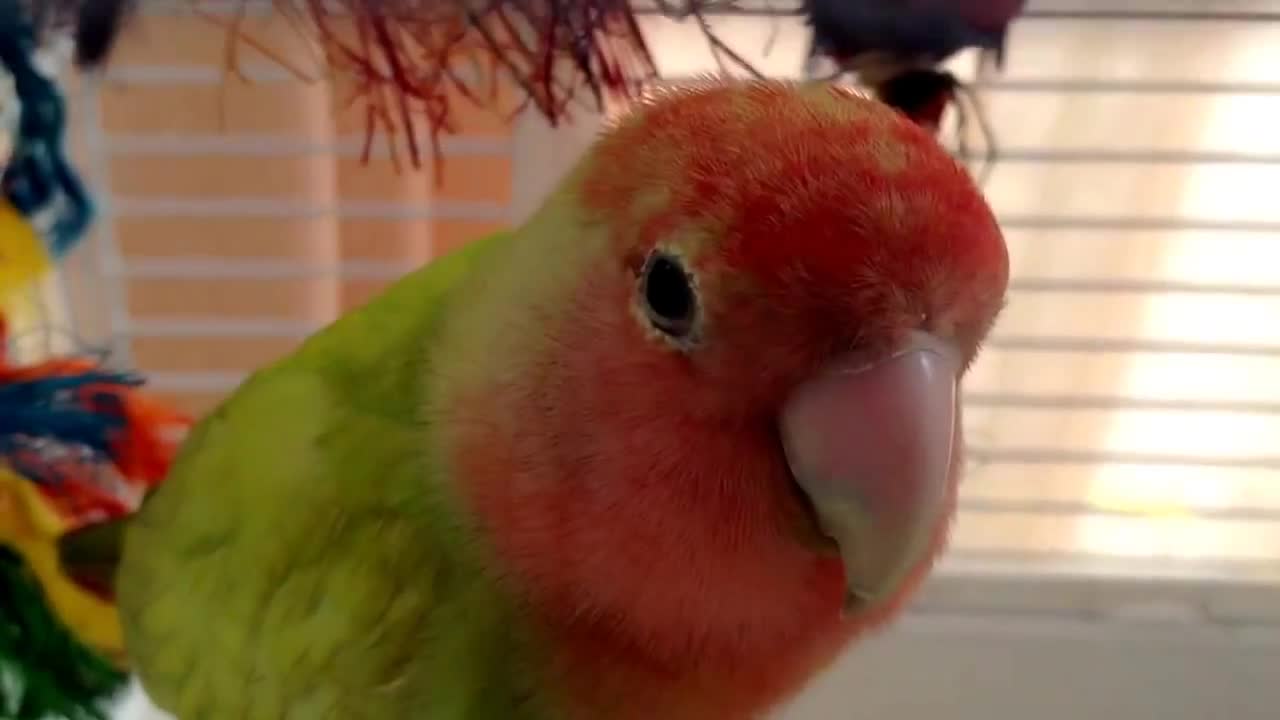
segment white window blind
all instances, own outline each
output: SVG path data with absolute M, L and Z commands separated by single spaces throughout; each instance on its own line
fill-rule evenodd
M 1280 4 L 1235 2 L 1063 2 L 1036 2 L 1012 32 L 1005 73 L 979 86 L 1003 153 L 985 188 L 1006 230 L 1015 271 L 1008 309 L 967 383 L 966 418 L 971 463 L 951 552 L 920 605 L 986 610 L 1107 611 L 1154 599 L 1182 603 L 1211 619 L 1280 623 L 1280 203 Z M 515 163 L 521 142 L 546 142 L 551 132 L 523 140 L 496 119 L 477 112 L 447 146 L 446 186 L 434 191 L 429 173 L 396 175 L 384 159 L 363 168 L 355 159 L 361 117 L 336 109 L 334 87 L 301 84 L 268 65 L 250 63 L 254 84 L 220 85 L 220 31 L 173 10 L 155 8 L 125 40 L 106 85 L 74 106 L 84 130 L 78 150 L 92 171 L 108 213 L 70 271 L 78 278 L 74 313 L 86 335 L 115 338 L 161 392 L 194 410 L 207 409 L 250 369 L 284 353 L 308 332 L 441 250 L 509 222 L 514 182 L 555 182 Z M 713 20 L 721 37 L 771 75 L 797 75 L 808 39 L 797 19 L 736 16 Z M 695 26 L 646 16 L 643 23 L 664 76 L 679 79 L 715 68 Z M 1100 9 L 1132 15 L 1104 21 L 1086 16 Z M 972 57 L 951 64 L 963 76 L 971 75 Z

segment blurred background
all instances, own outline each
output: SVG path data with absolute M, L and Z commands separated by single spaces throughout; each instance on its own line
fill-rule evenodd
M 789 718 L 895 717 L 1177 720 L 1222 715 L 1240 720 L 1280 715 L 1280 276 L 1280 2 L 1229 0 L 1033 0 L 1011 31 L 1005 71 L 975 85 L 999 141 L 1000 157 L 984 188 L 1006 231 L 1015 272 L 1008 309 L 966 385 L 966 422 L 971 462 L 951 553 L 907 620 L 851 655 L 785 714 Z M 303 337 L 431 257 L 527 216 L 598 131 L 602 118 L 587 114 L 556 130 L 529 111 L 510 121 L 460 102 L 458 133 L 444 140 L 442 175 L 396 167 L 378 142 L 369 163 L 361 162 L 365 118 L 340 81 L 303 82 L 269 58 L 241 49 L 244 80 L 225 76 L 225 28 L 171 3 L 143 2 L 143 15 L 123 37 L 103 83 L 69 82 L 73 153 L 104 208 L 96 230 L 43 292 L 43 316 L 32 319 L 23 340 L 26 352 L 66 351 L 75 338 L 109 346 L 114 361 L 146 372 L 154 393 L 196 414 L 208 410 L 250 371 L 290 351 Z M 799 77 L 810 35 L 799 18 L 746 14 L 711 19 L 719 36 L 768 75 Z M 642 25 L 664 79 L 675 82 L 716 68 L 694 25 L 648 15 Z M 285 58 L 306 51 L 292 27 L 269 16 L 250 16 L 247 27 Z M 961 79 L 974 77 L 974 57 L 962 54 L 948 64 Z

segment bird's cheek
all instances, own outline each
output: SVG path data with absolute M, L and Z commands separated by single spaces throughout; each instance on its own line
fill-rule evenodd
M 839 362 L 798 387 L 784 406 L 779 422 L 784 449 L 794 478 L 811 503 L 822 531 L 838 545 L 845 569 L 849 602 L 856 607 L 871 608 L 894 599 L 932 548 L 940 524 L 945 522 L 957 448 L 953 447 L 957 417 L 957 380 L 961 359 L 950 346 L 922 333 L 896 354 L 870 364 L 853 357 Z

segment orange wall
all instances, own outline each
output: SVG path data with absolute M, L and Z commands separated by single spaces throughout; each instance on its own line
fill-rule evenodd
M 136 366 L 157 376 L 156 390 L 187 409 L 204 412 L 225 393 L 164 382 L 182 372 L 246 372 L 280 356 L 296 344 L 299 338 L 201 334 L 179 337 L 146 332 L 148 321 L 181 319 L 198 329 L 200 321 L 263 320 L 319 324 L 373 295 L 390 280 L 298 273 L 288 277 L 210 277 L 213 263 L 271 261 L 292 268 L 330 268 L 350 261 L 375 261 L 408 266 L 505 225 L 512 194 L 511 128 L 499 115 L 457 101 L 458 142 L 452 142 L 438 188 L 431 168 L 397 170 L 384 151 L 365 166 L 356 153 L 364 134 L 364 113 L 341 82 L 306 82 L 291 78 L 247 47 L 241 49 L 242 61 L 272 77 L 218 82 L 215 76 L 225 58 L 224 30 L 207 20 L 188 16 L 146 16 L 123 38 L 100 102 L 110 190 L 116 209 L 111 225 L 126 265 L 136 268 L 172 261 L 202 261 L 196 276 L 162 276 L 159 271 L 126 278 L 127 309 L 135 331 L 130 343 Z M 314 208 L 332 208 L 339 203 L 390 204 L 414 209 L 412 219 L 322 211 L 304 216 L 265 212 L 216 212 L 200 205 L 216 201 L 284 202 Z M 252 36 L 300 67 L 315 69 L 293 29 L 280 20 L 250 19 L 248 29 Z M 166 212 L 156 203 L 187 204 L 182 213 Z

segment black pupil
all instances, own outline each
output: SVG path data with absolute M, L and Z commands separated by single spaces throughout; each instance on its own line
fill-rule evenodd
M 693 293 L 685 273 L 677 263 L 667 257 L 658 257 L 653 260 L 645 281 L 645 297 L 650 309 L 656 318 L 677 325 L 688 321 L 693 312 L 694 300 Z

